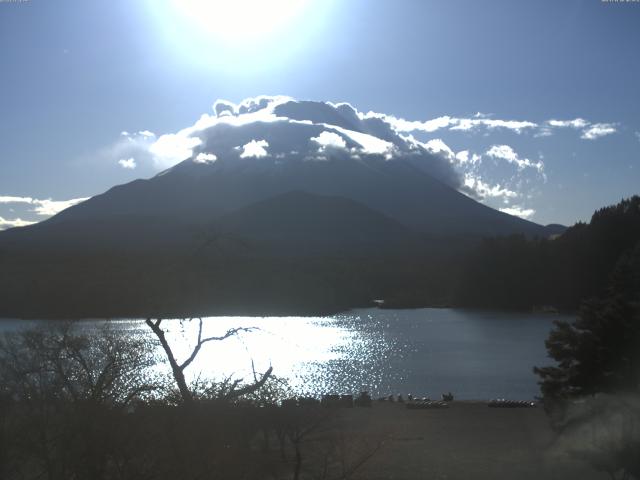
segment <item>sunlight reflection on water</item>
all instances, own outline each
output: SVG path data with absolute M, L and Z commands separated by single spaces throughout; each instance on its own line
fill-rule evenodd
M 538 394 L 536 379 L 532 372 L 532 366 L 549 364 L 544 345 L 553 320 L 560 316 L 446 309 L 388 310 L 361 309 L 329 317 L 213 317 L 204 319 L 203 336 L 221 336 L 229 329 L 241 327 L 256 329 L 225 340 L 205 344 L 196 359 L 186 370 L 187 378 L 221 380 L 229 377 L 253 380 L 252 361 L 258 374 L 273 365 L 275 375 L 285 378 L 297 393 L 319 396 L 324 393 L 355 393 L 366 389 L 376 396 L 400 393 L 438 398 L 441 392 L 452 391 L 461 399 L 484 399 L 497 397 L 531 399 Z M 163 320 L 162 326 L 179 362 L 187 358 L 197 337 L 198 321 Z M 110 323 L 117 328 L 154 338 L 143 320 L 115 320 Z M 92 330 L 105 321 L 78 321 L 78 328 Z M 25 322 L 2 321 L 0 331 L 23 327 Z
M 252 364 L 257 372 L 262 372 L 272 365 L 275 375 L 286 377 L 294 391 L 306 394 L 318 395 L 331 391 L 359 391 L 363 389 L 377 392 L 383 371 L 383 364 L 387 356 L 388 345 L 383 338 L 350 328 L 350 322 L 339 318 L 303 317 L 217 317 L 203 319 L 203 337 L 222 335 L 231 328 L 255 328 L 250 332 L 244 332 L 223 341 L 217 341 L 205 344 L 193 364 L 188 367 L 187 373 L 188 379 L 207 378 L 223 379 L 229 377 L 251 380 L 253 376 Z M 179 362 L 188 357 L 197 338 L 198 320 L 164 320 L 162 325 Z M 117 321 L 118 327 L 153 337 L 141 320 Z

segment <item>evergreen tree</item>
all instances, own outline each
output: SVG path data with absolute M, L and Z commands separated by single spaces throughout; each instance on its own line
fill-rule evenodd
M 541 377 L 541 390 L 545 399 L 550 402 L 603 392 L 635 392 L 639 390 L 640 382 L 640 242 L 632 251 L 624 254 L 618 262 L 611 279 L 611 284 L 604 298 L 590 300 L 583 303 L 578 318 L 573 322 L 557 321 L 546 343 L 549 354 L 557 362 L 557 366 L 535 368 L 535 372 Z

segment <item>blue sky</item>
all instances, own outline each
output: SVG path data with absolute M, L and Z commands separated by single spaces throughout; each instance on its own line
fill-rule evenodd
M 0 2 L 0 227 L 41 220 L 76 199 L 99 194 L 114 185 L 158 173 L 157 163 L 130 155 L 121 148 L 125 132 L 153 132 L 154 140 L 192 125 L 220 97 L 237 103 L 248 96 L 284 94 L 295 98 L 350 103 L 361 112 L 375 111 L 399 119 L 427 123 L 410 133 L 417 139 L 449 156 L 486 203 L 543 223 L 586 221 L 595 209 L 640 191 L 640 2 L 604 2 L 600 0 L 531 1 L 327 0 L 277 0 L 270 10 L 251 15 L 256 1 L 246 0 L 239 10 L 202 10 L 202 1 L 155 0 L 94 2 L 74 0 Z

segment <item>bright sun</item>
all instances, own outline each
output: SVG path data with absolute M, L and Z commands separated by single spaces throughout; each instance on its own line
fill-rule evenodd
M 172 0 L 176 12 L 180 14 L 203 33 L 215 37 L 219 40 L 239 44 L 265 39 L 283 29 L 301 13 L 309 0 Z

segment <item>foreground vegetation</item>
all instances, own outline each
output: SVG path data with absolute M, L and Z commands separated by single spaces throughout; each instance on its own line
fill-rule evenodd
M 119 332 L 107 329 L 98 334 L 85 335 L 66 323 L 56 328 L 25 331 L 6 335 L 0 343 L 0 479 L 189 479 L 212 478 L 230 479 L 275 478 L 350 478 L 380 446 L 372 439 L 350 438 L 333 410 L 314 405 L 303 408 L 280 408 L 277 403 L 289 393 L 284 383 L 267 372 L 255 384 L 239 386 L 238 382 L 179 385 L 173 376 L 154 369 L 153 344 L 146 339 L 126 336 Z
M 278 401 L 291 395 L 285 383 L 272 375 L 259 388 L 235 397 L 234 393 L 253 385 L 238 385 L 233 382 L 188 384 L 192 400 L 186 404 L 169 370 L 157 371 L 146 342 L 109 330 L 87 337 L 75 329 L 61 325 L 53 330 L 26 331 L 3 338 L 0 348 L 0 378 L 3 387 L 0 414 L 0 477 L 4 479 L 300 479 L 388 479 L 441 478 L 444 473 L 451 480 L 510 478 L 534 479 L 563 478 L 599 479 L 596 473 L 573 459 L 548 457 L 547 449 L 554 438 L 541 408 L 498 409 L 476 402 L 453 402 L 448 409 L 406 409 L 402 403 L 375 402 L 371 408 L 327 408 L 307 400 L 296 406 Z

